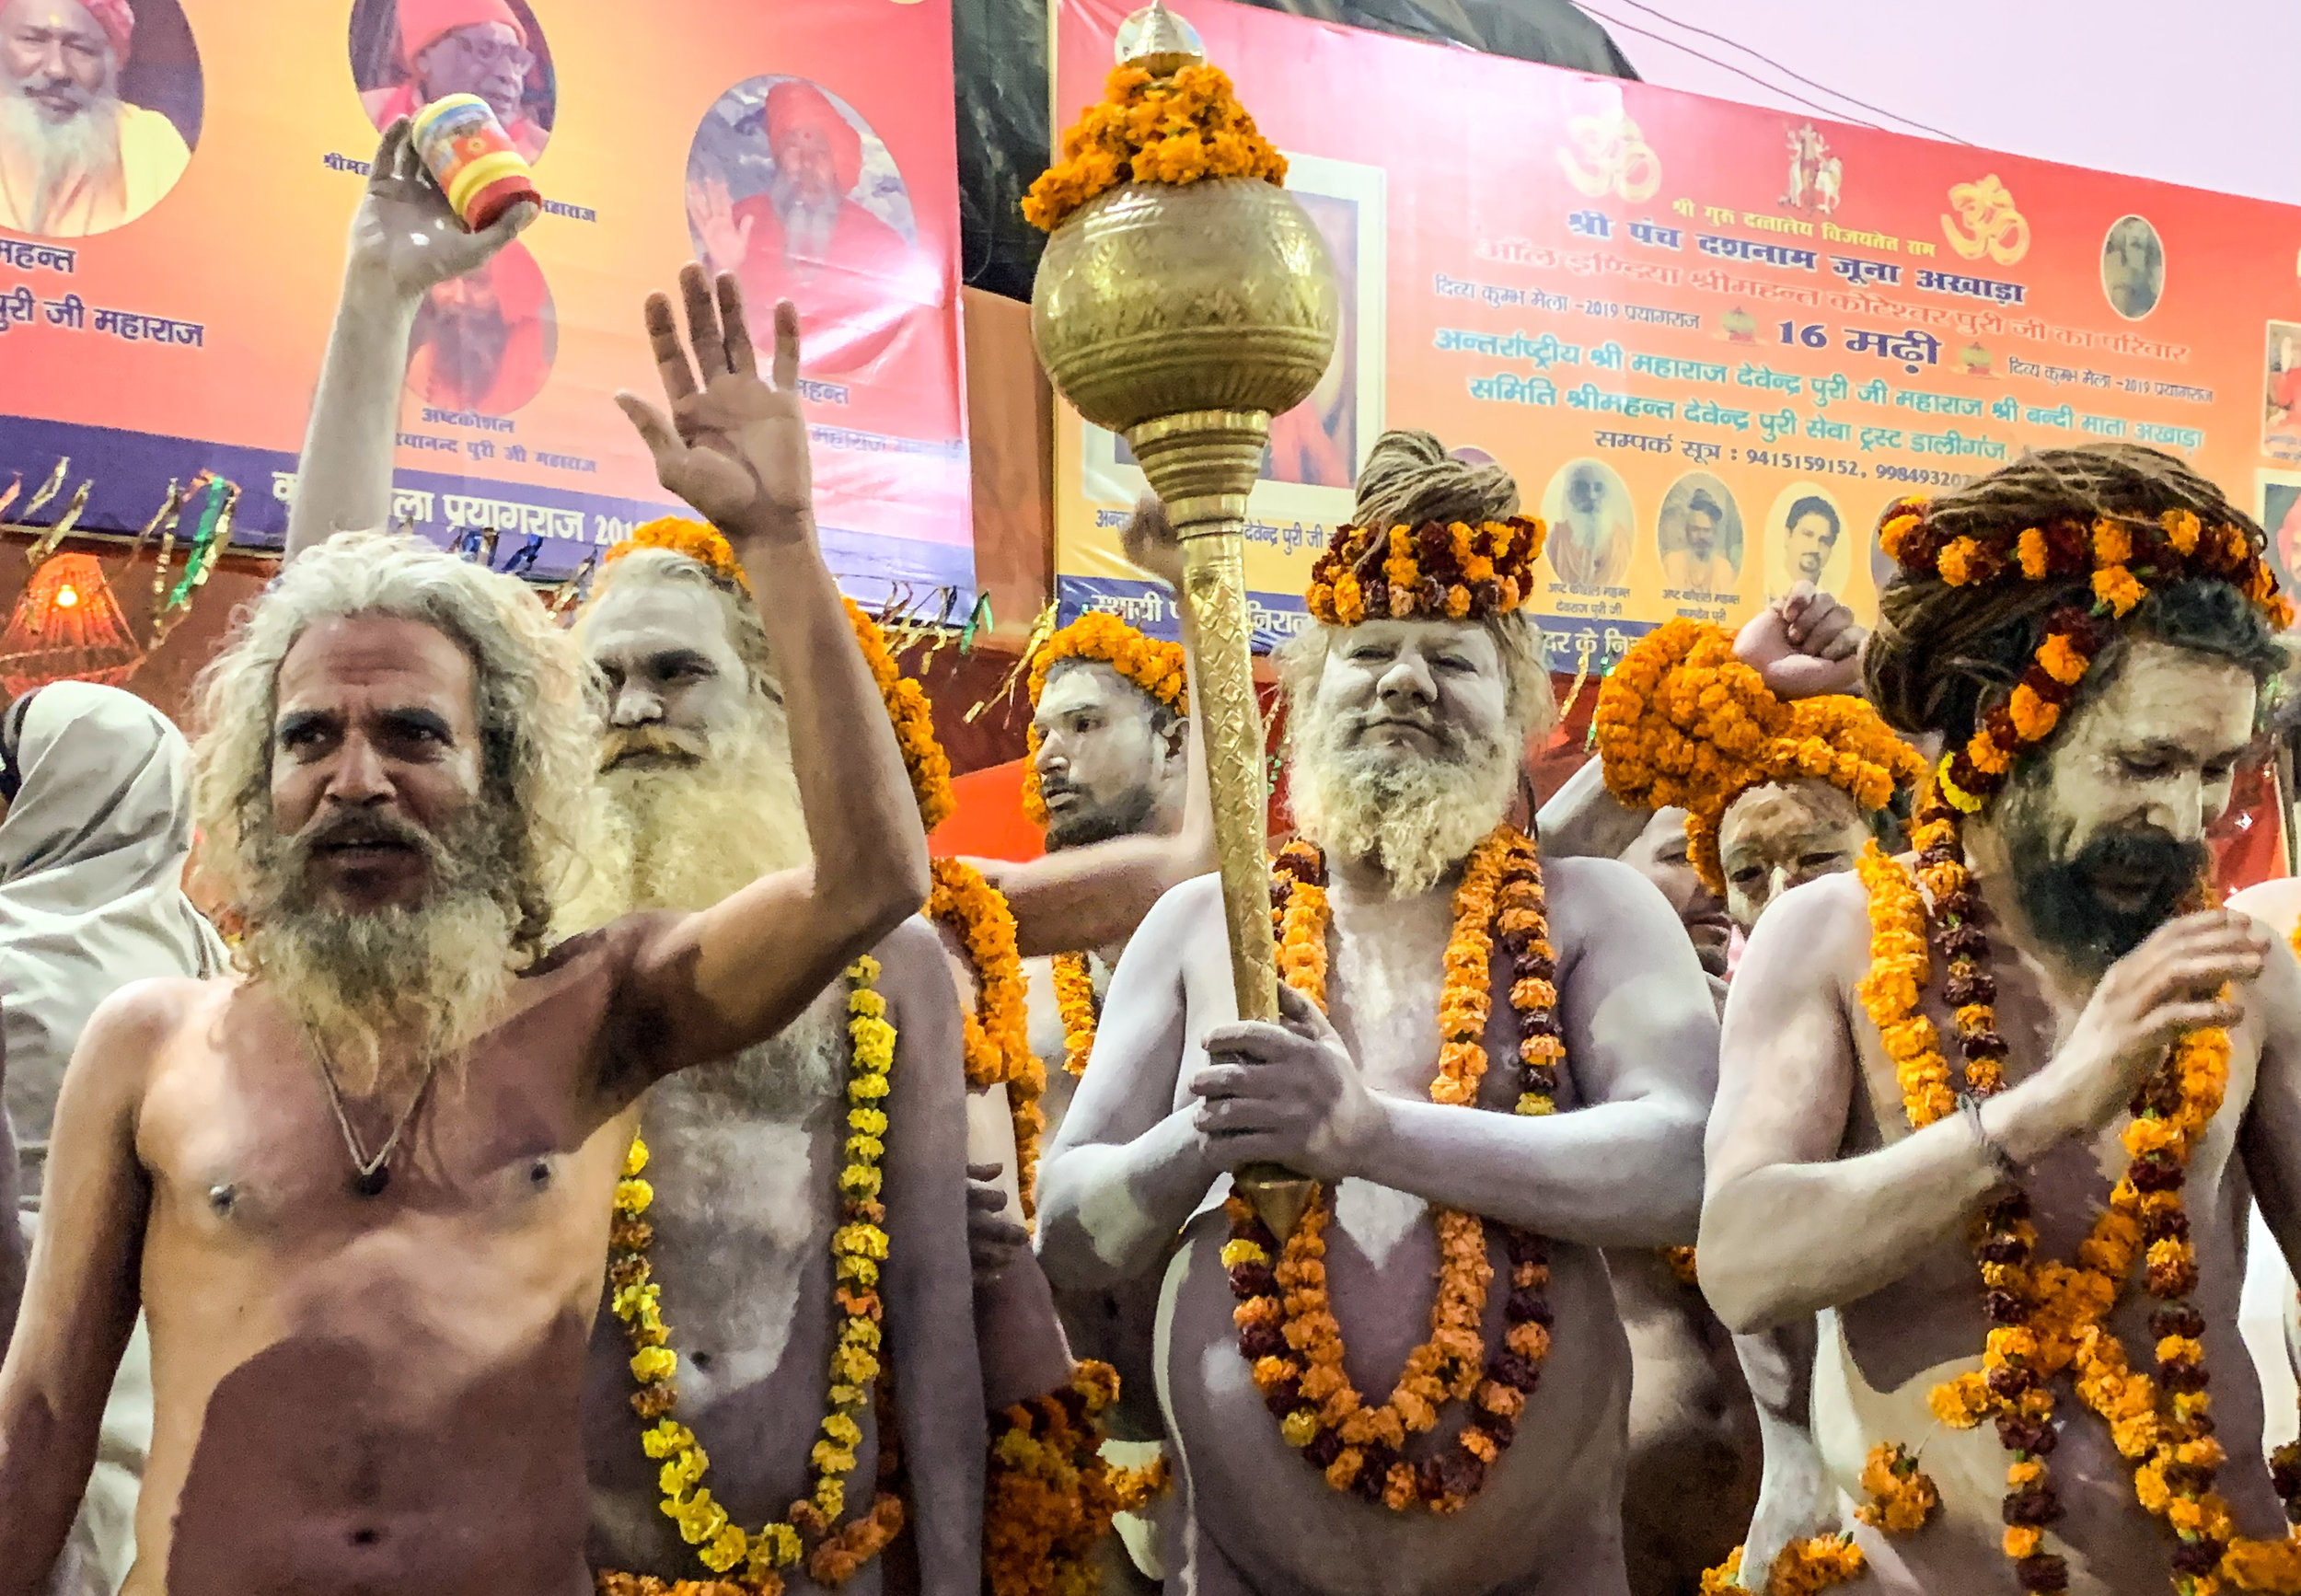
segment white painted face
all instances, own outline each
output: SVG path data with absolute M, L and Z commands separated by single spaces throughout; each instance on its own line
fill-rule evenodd
M 1476 622 L 1420 619 L 1369 620 L 1333 633 L 1314 695 L 1320 719 L 1332 727 L 1337 753 L 1374 758 L 1388 752 L 1397 762 L 1433 758 L 1460 759 L 1466 749 L 1485 747 L 1505 738 L 1509 720 L 1508 673 L 1492 634 Z
M 1185 728 L 1177 724 L 1163 734 L 1155 725 L 1156 706 L 1150 697 L 1108 665 L 1098 661 L 1069 661 L 1049 675 L 1032 721 L 1041 739 L 1035 765 L 1049 819 L 1046 834 L 1049 848 L 1070 847 L 1139 832 L 1169 830 L 1185 764 Z
M 1735 923 L 1747 933 L 1773 903 L 1794 885 L 1854 868 L 1869 836 L 1857 807 L 1844 792 L 1824 781 L 1804 780 L 1791 783 L 1763 785 L 1745 792 L 1728 809 L 1719 825 L 1719 850 L 1727 889 L 1727 908 Z
M 644 733 L 653 727 L 703 741 L 744 726 L 752 713 L 750 677 L 730 637 L 723 599 L 699 584 L 647 581 L 608 587 L 584 616 L 580 638 L 587 653 L 607 679 L 610 726 L 619 732 Z M 638 738 L 623 751 L 635 760 L 652 758 Z

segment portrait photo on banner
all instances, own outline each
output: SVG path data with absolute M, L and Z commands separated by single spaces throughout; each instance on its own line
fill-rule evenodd
M 1336 354 L 1315 389 L 1300 406 L 1274 419 L 1254 502 L 1256 515 L 1333 524 L 1347 518 L 1359 464 L 1384 425 L 1383 397 L 1387 270 L 1385 173 L 1378 167 L 1288 152 L 1287 185 L 1326 246 L 1337 286 L 1339 316 Z M 1147 487 L 1123 438 L 1089 427 L 1085 445 L 1088 496 L 1113 503 L 1132 502 Z
M 1798 480 L 1782 490 L 1770 506 L 1765 522 L 1766 597 L 1771 602 L 1799 582 L 1810 582 L 1822 590 L 1843 596 L 1851 574 L 1854 540 L 1845 536 L 1846 514 L 1833 493 L 1818 482 Z
M 41 238 L 81 238 L 130 225 L 165 199 L 186 171 L 200 137 L 205 102 L 202 72 L 192 31 L 176 0 L 0 0 L 0 228 Z
M 2272 320 L 2266 324 L 2262 438 L 2262 453 L 2280 460 L 2301 461 L 2301 323 Z
M 1665 493 L 1657 519 L 1657 538 L 1666 591 L 1729 596 L 1737 593 L 1744 561 L 1744 528 L 1739 503 L 1723 480 L 1708 471 L 1690 471 L 1680 477 Z
M 1629 489 L 1613 468 L 1600 459 L 1586 457 L 1570 460 L 1554 473 L 1544 492 L 1539 514 L 1549 528 L 1544 557 L 1557 581 L 1579 588 L 1621 586 L 1630 568 L 1636 518 Z
M 804 367 L 810 375 L 866 376 L 942 299 L 937 273 L 916 248 L 918 230 L 909 192 L 888 148 L 862 113 L 835 87 L 800 76 L 768 75 L 746 78 L 725 90 L 706 112 L 691 142 L 685 179 L 689 248 L 713 272 L 735 274 L 750 306 L 764 307 L 789 297 L 800 312 Z M 771 340 L 771 323 L 764 313 L 753 321 L 754 342 Z
M 2258 500 L 2256 507 L 2259 522 L 2267 533 L 2270 560 L 2281 586 L 2293 591 L 2301 570 L 2301 472 L 2258 468 L 2255 474 Z
M 348 23 L 352 78 L 369 118 L 379 130 L 447 95 L 468 93 L 486 100 L 515 145 L 533 163 L 547 147 L 556 115 L 556 83 L 549 44 L 527 0 L 354 0 Z
M 2106 298 L 2120 317 L 2137 321 L 2154 311 L 2162 298 L 2166 283 L 2167 265 L 2164 245 L 2154 225 L 2138 214 L 2128 214 L 2119 218 L 2109 229 L 2102 247 L 2101 279 Z
M 523 243 L 514 241 L 480 269 L 432 288 L 418 309 L 404 387 L 426 406 L 493 417 L 505 416 L 529 403 L 541 390 L 556 360 L 558 342 L 556 308 L 542 270 Z

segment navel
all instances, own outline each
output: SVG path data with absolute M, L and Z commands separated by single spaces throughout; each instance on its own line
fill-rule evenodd
M 207 1195 L 208 1203 L 213 1212 L 219 1218 L 230 1218 L 237 1202 L 238 1193 L 236 1185 L 229 1183 L 222 1183 L 212 1186 Z

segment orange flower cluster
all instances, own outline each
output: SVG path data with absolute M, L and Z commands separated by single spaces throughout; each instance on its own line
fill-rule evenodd
M 1022 202 L 1026 221 L 1050 233 L 1093 199 L 1127 181 L 1180 185 L 1215 179 L 1257 179 L 1283 187 L 1288 164 L 1243 109 L 1226 75 L 1205 64 L 1185 66 L 1168 78 L 1156 78 L 1142 67 L 1121 64 L 1108 76 L 1103 100 L 1085 109 L 1062 140 L 1062 158 L 1040 175 Z
M 1924 1525 L 1940 1501 L 1935 1484 L 1919 1468 L 1915 1458 L 1898 1443 L 1882 1443 L 1873 1448 L 1866 1459 L 1858 1482 L 1870 1499 L 1856 1509 L 1856 1519 L 1890 1535 L 1912 1533 Z
M 1848 1535 L 1810 1537 L 1791 1542 L 1776 1556 L 1759 1596 L 1809 1596 L 1857 1577 L 1865 1567 L 1863 1555 Z M 1740 1579 L 1744 1547 L 1737 1545 L 1720 1567 L 1704 1571 L 1700 1586 L 1701 1596 L 1738 1596 L 1746 1590 Z
M 903 675 L 887 646 L 881 627 L 850 598 L 841 599 L 857 641 L 873 677 L 900 746 L 924 827 L 930 833 L 956 810 L 950 763 L 935 734 L 929 700 L 919 683 Z
M 1339 526 L 1313 567 L 1305 603 L 1312 616 L 1325 625 L 1347 627 L 1367 619 L 1421 618 L 1484 619 L 1513 612 L 1534 599 L 1533 567 L 1544 546 L 1547 529 L 1539 519 L 1515 517 L 1472 526 L 1461 522 L 1383 528 Z
M 1116 1513 L 1138 1509 L 1167 1487 L 1168 1471 L 1162 1457 L 1142 1470 L 1111 1470 L 1102 1458 L 1099 1417 L 1118 1395 L 1118 1376 L 1106 1365 L 1090 1361 L 1080 1364 L 1064 1390 L 1010 1407 L 995 1417 L 985 1493 L 984 1544 L 987 1584 L 991 1596 L 1094 1596 L 1101 1587 L 1093 1555 Z
M 1065 1040 L 1064 1069 L 1074 1078 L 1082 1076 L 1090 1059 L 1100 1015 L 1100 1000 L 1095 993 L 1088 954 L 1080 953 L 1057 954 L 1050 962 L 1053 986 Z
M 1502 1346 L 1487 1357 L 1483 1322 L 1492 1273 L 1483 1219 L 1448 1209 L 1435 1218 L 1441 1255 L 1428 1339 L 1412 1351 L 1387 1402 L 1370 1406 L 1344 1371 L 1345 1345 L 1327 1294 L 1323 1233 L 1331 1217 L 1331 1195 L 1319 1193 L 1282 1248 L 1235 1191 L 1225 1205 L 1231 1233 L 1220 1255 L 1234 1293 L 1241 1349 L 1286 1441 L 1323 1472 L 1330 1486 L 1400 1511 L 1418 1505 L 1441 1515 L 1462 1509 L 1508 1443 L 1549 1347 L 1549 1311 L 1539 1295 L 1548 1278 L 1546 1242 L 1508 1226 L 1503 1229 L 1512 1272 Z M 1511 1004 L 1520 1025 L 1521 1115 L 1553 1113 L 1562 1047 L 1555 1019 L 1555 971 L 1534 847 L 1521 833 L 1503 826 L 1474 849 L 1457 890 L 1440 1005 L 1441 1048 L 1432 1102 L 1473 1107 L 1488 1062 L 1483 1037 L 1491 1007 L 1491 966 L 1497 939 L 1512 962 Z M 1273 870 L 1282 972 L 1289 985 L 1324 1007 L 1326 961 L 1324 861 L 1315 847 L 1297 841 L 1282 852 Z M 1404 1458 L 1406 1437 L 1432 1430 L 1448 1402 L 1471 1403 L 1470 1417 L 1444 1456 L 1417 1464 Z
M 1659 1255 L 1666 1266 L 1676 1279 L 1685 1286 L 1698 1288 L 1699 1283 L 1696 1248 L 1690 1246 L 1671 1246 L 1659 1249 Z
M 1028 1046 L 1025 988 L 1012 913 L 1005 899 L 973 865 L 948 857 L 931 861 L 933 888 L 926 916 L 956 936 L 978 987 L 975 1010 L 962 1014 L 965 1076 L 970 1089 L 982 1090 L 1002 1083 L 1007 1087 L 1017 1152 L 1017 1179 L 1026 1219 L 1035 1213 L 1035 1174 L 1044 1116 L 1037 1104 L 1045 1084 L 1044 1069 Z
M 1609 790 L 1633 808 L 1684 807 L 1690 862 L 1713 891 L 1725 891 L 1717 830 L 1735 801 L 1755 786 L 1808 780 L 1826 781 L 1869 812 L 1885 807 L 1897 786 L 1914 786 L 1924 774 L 1924 762 L 1861 699 L 1830 696 L 1783 703 L 1753 669 L 1734 657 L 1732 637 L 1717 627 L 1682 619 L 1665 624 L 1635 644 L 1602 682 L 1592 725 Z
M 1983 1211 L 1977 1255 L 1990 1330 L 1980 1370 L 1937 1386 L 1928 1403 L 1942 1423 L 1967 1428 L 1992 1416 L 2009 1452 L 2003 1547 L 2027 1592 L 2066 1590 L 2065 1560 L 2043 1550 L 2043 1528 L 2061 1513 L 2043 1462 L 2053 1434 L 2052 1381 L 2067 1370 L 2079 1400 L 2106 1421 L 2118 1451 L 2134 1464 L 2136 1499 L 2176 1532 L 2172 1580 L 2180 1596 L 2212 1596 L 2226 1579 L 2245 1590 L 2301 1592 L 2301 1543 L 2239 1540 L 2212 1479 L 2224 1456 L 2213 1436 L 2201 1338 L 2205 1320 L 2188 1301 L 2198 1274 L 2180 1192 L 2191 1156 L 2224 1101 L 2231 1056 L 2226 1032 L 2211 1028 L 2186 1035 L 2136 1092 L 2122 1139 L 2130 1162 L 2070 1264 L 2036 1257 L 2037 1233 L 2021 1187 L 2003 1185 Z M 1992 1028 L 1995 994 L 1953 800 L 1929 789 L 1918 814 L 1916 877 L 1872 849 L 1860 871 L 1870 896 L 1872 965 L 1859 995 L 1896 1066 L 1914 1128 L 1954 1108 L 1953 1081 L 1917 1000 L 1928 978 L 1921 881 L 1946 923 L 1938 940 L 1950 960 L 1948 1001 L 1967 1052 L 1966 1091 L 1983 1095 L 1999 1081 L 2005 1047 Z M 2167 1304 L 2150 1315 L 2157 1376 L 2136 1371 L 2105 1319 L 2137 1262 L 2147 1291 Z M 2301 1498 L 2301 1451 L 2277 1461 L 2281 1493 Z
M 688 559 L 704 567 L 715 579 L 751 597 L 751 589 L 746 574 L 723 535 L 708 524 L 677 517 L 663 517 L 642 524 L 607 549 L 602 563 L 611 563 L 635 550 L 658 548 Z
M 2237 587 L 2280 630 L 2292 625 L 2295 614 L 2250 534 L 2232 523 L 2206 528 L 2188 511 L 2168 511 L 2154 522 L 2060 521 L 1983 540 L 1972 536 L 1946 537 L 1929 523 L 1925 500 L 1914 495 L 1890 504 L 1879 525 L 1879 546 L 1914 579 L 1936 578 L 1953 586 L 2012 580 L 2067 582 L 2086 578 L 2091 596 L 2090 609 L 2066 605 L 2049 618 L 2047 638 L 2006 703 L 1992 710 L 1964 746 L 1945 754 L 1937 769 L 1937 782 L 1945 801 L 1963 814 L 1978 813 L 1998 789 L 2020 750 L 2049 736 L 2086 669 L 2107 638 L 2103 627 L 2125 617 L 2150 590 L 2197 578 L 2218 579 Z
M 1124 678 L 1179 716 L 1189 713 L 1184 653 L 1179 644 L 1149 639 L 1117 617 L 1101 611 L 1089 611 L 1054 633 L 1033 653 L 1027 679 L 1028 700 L 1035 712 L 1053 665 L 1066 659 L 1083 659 L 1109 665 Z M 1035 722 L 1026 730 L 1026 758 L 1023 773 L 1022 802 L 1026 819 L 1043 828 L 1049 819 L 1040 793 L 1035 764 L 1042 740 Z

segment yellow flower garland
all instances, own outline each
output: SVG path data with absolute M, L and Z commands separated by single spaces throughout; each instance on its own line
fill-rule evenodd
M 1025 220 L 1050 233 L 1089 202 L 1127 181 L 1182 185 L 1209 179 L 1256 178 L 1282 187 L 1287 169 L 1285 158 L 1261 135 L 1221 70 L 1202 64 L 1186 66 L 1164 80 L 1138 66 L 1120 65 L 1107 77 L 1103 100 L 1085 109 L 1062 140 L 1062 157 L 1036 179 L 1022 203 Z
M 850 1050 L 847 1158 L 838 1178 L 843 1218 L 831 1241 L 839 1320 L 831 1359 L 821 1436 L 811 1451 L 814 1487 L 783 1519 L 749 1532 L 733 1522 L 704 1484 L 710 1460 L 691 1431 L 675 1419 L 676 1364 L 647 1255 L 653 1232 L 643 1217 L 654 1195 L 642 1175 L 649 1158 L 643 1137 L 634 1134 L 615 1194 L 611 1231 L 610 1309 L 624 1324 L 632 1348 L 633 1409 L 653 1424 L 641 1437 L 645 1454 L 658 1463 L 662 1507 L 706 1568 L 751 1592 L 773 1596 L 783 1588 L 780 1571 L 805 1560 L 815 1581 L 836 1586 L 901 1527 L 900 1498 L 882 1494 L 867 1517 L 834 1534 L 862 1434 L 858 1419 L 880 1378 L 882 1305 L 875 1287 L 889 1247 L 880 1191 L 896 1034 L 876 985 L 881 966 L 867 954 L 847 968 Z M 602 1591 L 635 1576 L 602 1575 Z

